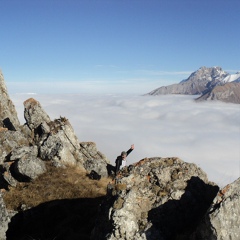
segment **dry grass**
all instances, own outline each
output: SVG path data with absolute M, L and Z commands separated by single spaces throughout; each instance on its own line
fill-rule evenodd
M 42 203 L 54 200 L 65 199 L 88 198 L 95 198 L 100 197 L 106 195 L 107 184 L 112 180 L 108 178 L 103 178 L 98 181 L 89 179 L 86 172 L 76 167 L 69 166 L 66 168 L 57 168 L 47 165 L 48 171 L 40 176 L 32 182 L 24 183 L 19 183 L 16 188 L 12 188 L 4 194 L 4 200 L 6 205 L 8 209 L 18 210 L 22 205 L 26 205 L 28 207 L 34 207 Z

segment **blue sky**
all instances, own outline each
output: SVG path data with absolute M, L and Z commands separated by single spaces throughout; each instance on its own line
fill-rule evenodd
M 91 87 L 111 85 L 111 89 L 138 89 L 144 93 L 160 86 L 178 82 L 188 77 L 190 73 L 203 66 L 220 66 L 226 71 L 233 73 L 240 70 L 239 52 L 240 26 L 239 14 L 240 6 L 240 0 L 108 0 L 70 0 L 66 1 L 60 0 L 0 0 L 0 22 L 1 26 L 0 41 L 0 68 L 4 75 L 6 84 L 12 92 L 22 92 L 21 86 L 28 86 L 27 91 L 38 91 L 47 92 L 51 90 L 71 92 L 78 92 L 87 84 Z M 63 85 L 61 90 L 56 87 L 59 82 L 64 83 L 68 82 L 70 86 Z M 102 87 L 95 90 L 103 91 Z

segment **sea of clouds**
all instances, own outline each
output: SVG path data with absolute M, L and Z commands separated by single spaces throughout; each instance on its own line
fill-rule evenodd
M 74 129 L 74 130 L 80 141 L 91 141 L 96 142 L 98 150 L 105 154 L 113 165 L 116 158 L 122 150 L 128 150 L 131 144 L 135 144 L 135 149 L 127 158 L 129 164 L 136 162 L 146 157 L 178 157 L 187 162 L 195 163 L 207 173 L 209 180 L 223 186 L 239 178 L 240 172 L 240 105 L 236 104 L 229 104 L 218 102 L 204 102 L 198 103 L 193 100 L 197 96 L 181 96 L 177 95 L 157 96 L 145 96 L 125 94 L 13 94 L 10 96 L 16 107 L 22 125 L 25 121 L 23 115 L 23 101 L 31 97 L 39 101 L 44 110 L 48 113 L 52 120 L 61 116 L 68 118 Z

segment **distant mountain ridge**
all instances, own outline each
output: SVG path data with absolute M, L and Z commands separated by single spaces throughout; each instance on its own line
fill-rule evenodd
M 187 79 L 183 80 L 179 83 L 160 87 L 147 94 L 150 95 L 155 95 L 173 94 L 196 95 L 201 95 L 210 96 L 212 91 L 218 86 L 222 86 L 228 83 L 236 83 L 237 85 L 233 84 L 228 85 L 227 90 L 231 86 L 238 89 L 238 85 L 240 85 L 240 71 L 235 74 L 230 74 L 225 71 L 220 67 L 213 67 L 209 68 L 205 67 L 201 67 L 196 71 L 191 74 Z M 218 88 L 217 91 L 224 91 L 226 92 L 223 94 L 218 93 L 218 98 L 212 97 L 199 98 L 199 100 L 218 100 L 227 102 L 240 103 L 240 94 L 238 90 L 226 91 L 224 90 L 227 88 Z M 231 97 L 226 95 L 231 93 Z M 233 98 L 232 94 L 236 95 Z
M 227 82 L 226 84 L 219 86 L 214 87 L 211 91 L 209 91 L 198 98 L 197 97 L 196 101 L 211 100 L 219 100 L 224 102 L 239 103 L 240 103 L 240 83 L 238 82 Z

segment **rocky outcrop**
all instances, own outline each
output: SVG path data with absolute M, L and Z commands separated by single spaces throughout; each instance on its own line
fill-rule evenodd
M 218 187 L 212 183 L 208 182 L 206 174 L 194 164 L 187 163 L 177 158 L 151 158 L 145 159 L 134 165 L 124 168 L 117 177 L 115 185 L 109 185 L 109 194 L 105 201 L 101 206 L 100 212 L 91 239 L 98 240 L 109 239 L 113 240 L 118 239 L 144 240 L 163 239 L 187 239 L 197 226 L 211 204 L 218 191 Z
M 172 94 L 180 94 L 193 95 L 202 94 L 211 89 L 215 86 L 221 84 L 222 84 L 222 80 L 227 76 L 228 76 L 228 73 L 222 70 L 222 68 L 218 67 L 206 68 L 208 67 L 201 67 L 201 68 L 191 74 L 188 79 L 184 80 L 177 84 L 173 84 L 168 86 L 164 86 L 156 89 L 147 94 L 151 95 Z
M 19 127 L 20 123 L 18 119 L 17 114 L 15 107 L 10 98 L 8 94 L 7 89 L 5 84 L 3 75 L 0 69 L 0 127 L 4 127 L 10 130 L 14 130 Z
M 88 160 L 95 161 L 104 161 L 107 165 L 108 161 L 107 158 L 102 153 L 98 151 L 95 143 L 87 142 L 82 142 L 80 143 L 69 121 L 65 118 L 61 117 L 52 121 L 39 102 L 33 98 L 27 99 L 24 103 L 24 117 L 26 121 L 25 125 L 20 125 L 15 108 L 10 99 L 7 92 L 2 73 L 0 71 L 0 117 L 1 121 L 0 128 L 0 156 L 1 178 L 5 183 L 1 183 L 1 187 L 7 184 L 14 186 L 16 185 L 14 178 L 18 179 L 25 178 L 33 179 L 46 170 L 44 161 L 51 161 L 54 166 L 64 166 L 68 164 L 75 165 L 84 168 L 83 163 Z
M 198 101 L 202 101 L 206 100 L 208 101 L 213 100 L 217 100 L 225 102 L 236 103 L 240 104 L 240 83 L 238 82 L 230 82 L 221 86 L 217 86 L 215 87 L 211 90 L 204 94 L 200 97 L 195 100 Z
M 239 240 L 240 236 L 240 232 L 239 228 L 240 224 L 240 217 L 239 219 L 240 211 L 240 207 L 239 209 L 240 203 L 240 177 L 239 179 L 223 188 L 218 194 L 213 201 L 212 205 L 209 209 L 207 213 L 201 223 L 198 227 L 196 232 L 192 235 L 191 240 L 198 240 L 202 239 L 215 240 L 224 240 L 228 239 L 235 240 Z
M 44 161 L 51 161 L 51 163 L 57 167 L 69 165 L 76 165 L 84 169 L 84 162 L 91 160 L 92 164 L 88 166 L 87 170 L 90 171 L 97 168 L 98 162 L 107 166 L 108 161 L 104 154 L 98 151 L 95 143 L 89 142 L 79 142 L 69 121 L 65 118 L 61 117 L 52 121 L 42 108 L 39 102 L 32 98 L 24 101 L 24 115 L 26 120 L 25 124 L 15 131 L 11 131 L 6 128 L 0 128 L 0 142 L 1 146 L 0 151 L 0 164 L 6 172 L 2 171 L 4 176 L 9 176 L 4 178 L 12 187 L 16 183 L 12 181 L 12 177 L 20 181 L 24 179 L 34 179 L 39 175 L 46 171 L 45 165 Z

